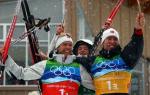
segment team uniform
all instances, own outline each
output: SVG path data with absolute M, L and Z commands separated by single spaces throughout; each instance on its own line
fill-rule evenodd
M 98 56 L 93 56 L 89 58 L 86 60 L 82 58 L 78 59 L 84 66 L 85 67 L 91 68 L 91 74 L 93 77 L 95 88 L 96 95 L 129 95 L 129 89 L 131 82 L 131 71 L 135 66 L 139 58 L 141 57 L 143 49 L 143 43 L 144 45 L 143 38 L 143 34 L 141 29 L 137 30 L 138 29 L 134 29 L 134 33 L 131 40 L 125 47 L 122 51 L 120 46 L 119 46 L 109 51 L 103 49 L 100 51 Z M 87 65 L 88 61 L 89 62 L 93 64 L 91 66 Z
M 131 82 L 131 70 L 133 69 L 141 55 L 142 55 L 143 47 L 143 39 L 142 30 L 137 30 L 135 29 L 132 39 L 123 50 L 122 52 L 121 49 L 118 45 L 115 49 L 114 49 L 108 52 L 102 49 L 99 56 L 97 56 L 93 64 L 92 63 L 92 67 L 91 71 L 93 76 L 96 92 L 96 95 L 128 95 Z
M 80 85 L 81 84 L 90 89 L 94 89 L 91 77 L 90 76 L 83 67 L 78 63 L 73 60 L 75 60 L 75 56 L 73 55 L 68 56 L 64 63 L 62 60 L 64 56 L 60 54 L 55 54 L 53 59 L 41 61 L 32 66 L 25 68 L 22 67 L 17 65 L 9 55 L 8 57 L 5 64 L 5 70 L 8 72 L 10 72 L 15 75 L 18 79 L 29 80 L 34 80 L 38 79 L 41 80 L 42 94 L 43 95 L 78 95 L 78 89 Z

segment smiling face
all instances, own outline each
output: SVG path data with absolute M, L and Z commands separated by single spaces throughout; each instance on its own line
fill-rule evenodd
M 72 42 L 66 41 L 67 42 L 63 42 L 62 45 L 61 43 L 57 49 L 58 53 L 60 54 L 64 54 L 65 56 L 73 54 L 72 53 L 72 45 L 73 47 Z
M 106 38 L 102 44 L 102 47 L 106 50 L 110 50 L 116 47 L 119 43 L 118 39 L 117 38 L 113 36 L 110 36 Z
M 83 55 L 84 56 L 85 55 L 89 55 L 89 49 L 87 45 L 85 44 L 83 44 L 79 46 L 77 50 L 77 54 L 79 55 Z

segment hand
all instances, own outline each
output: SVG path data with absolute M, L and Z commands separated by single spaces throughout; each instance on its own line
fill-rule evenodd
M 58 25 L 56 29 L 56 35 L 59 35 L 64 32 L 64 26 L 62 25 Z
M 41 51 L 40 50 L 39 54 L 36 54 L 36 55 L 41 57 L 43 60 L 47 60 L 48 58 L 46 54 Z
M 110 26 L 112 22 L 110 19 L 107 19 L 107 20 L 104 25 L 103 28 L 103 29 L 107 29 L 111 27 Z
M 1 55 L 4 51 L 4 48 L 2 48 L 4 47 L 0 48 L 0 53 Z
M 138 13 L 136 18 L 135 27 L 137 29 L 143 29 L 145 25 L 145 20 L 144 13 Z

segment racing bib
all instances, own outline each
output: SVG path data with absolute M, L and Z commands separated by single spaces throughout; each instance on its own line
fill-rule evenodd
M 59 82 L 47 84 L 42 84 L 43 92 L 42 90 L 42 95 L 78 95 L 78 90 L 79 86 L 76 82 L 70 81 L 62 81 L 64 82 Z
M 132 75 L 128 72 L 118 71 L 120 72 L 111 72 L 99 77 L 95 78 L 94 81 L 96 91 L 96 95 L 99 95 L 109 93 L 128 93 L 130 84 L 131 76 Z

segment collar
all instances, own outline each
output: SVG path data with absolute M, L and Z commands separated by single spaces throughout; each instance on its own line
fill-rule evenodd
M 121 52 L 121 48 L 119 44 L 118 47 L 117 45 L 114 49 L 110 50 L 107 50 L 103 49 L 99 52 L 100 56 L 104 56 L 102 57 L 107 58 L 109 59 L 115 56 L 120 54 Z
M 53 54 L 53 58 L 58 62 L 65 64 L 69 64 L 73 62 L 74 60 L 75 58 L 76 60 L 76 56 L 74 55 L 68 55 L 65 60 L 65 56 L 62 54 Z

